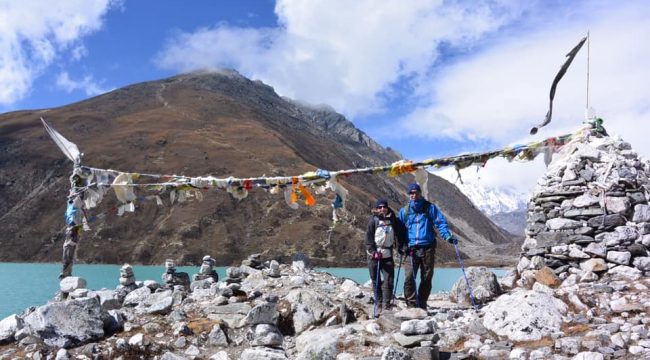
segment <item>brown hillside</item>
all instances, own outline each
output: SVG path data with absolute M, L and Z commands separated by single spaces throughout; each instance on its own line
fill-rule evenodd
M 0 261 L 59 261 L 63 236 L 65 202 L 72 165 L 48 137 L 38 119 L 42 116 L 84 152 L 83 165 L 136 172 L 222 177 L 243 177 L 265 175 L 295 175 L 320 168 L 334 170 L 390 163 L 400 158 L 399 154 L 383 148 L 339 114 L 327 108 L 310 108 L 279 97 L 268 85 L 246 79 L 232 70 L 215 73 L 194 73 L 126 87 L 85 101 L 54 109 L 0 114 L 0 225 L 4 230 L 0 235 Z M 404 189 L 411 176 L 393 180 L 383 176 L 355 175 L 343 180 L 351 195 L 344 220 L 330 234 L 332 193 L 317 196 L 317 206 L 290 210 L 281 196 L 254 189 L 246 199 L 238 201 L 222 190 L 213 190 L 204 194 L 205 201 L 159 207 L 150 201 L 139 201 L 137 212 L 120 217 L 111 216 L 91 224 L 92 230 L 83 234 L 77 253 L 81 262 L 122 263 L 162 263 L 165 258 L 173 258 L 184 264 L 197 264 L 207 252 L 222 264 L 229 265 L 251 253 L 262 252 L 269 257 L 286 258 L 298 251 L 307 253 L 319 265 L 360 265 L 363 261 L 362 241 L 369 212 L 368 204 L 380 194 L 395 204 L 405 203 Z M 470 257 L 484 259 L 488 250 L 509 245 L 509 239 L 451 184 L 432 175 L 429 181 L 433 200 L 446 212 L 453 230 L 461 236 L 461 247 Z M 453 249 L 446 244 L 437 251 L 442 260 L 453 260 Z M 111 192 L 95 212 L 104 211 L 116 202 Z

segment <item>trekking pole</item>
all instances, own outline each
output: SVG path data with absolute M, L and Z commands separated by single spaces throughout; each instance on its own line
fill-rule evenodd
M 465 272 L 464 265 L 459 253 L 457 242 L 452 243 L 454 246 L 457 259 L 458 260 L 461 267 L 462 272 L 469 292 L 473 307 L 475 311 L 478 311 L 474 296 L 472 290 L 471 286 Z
M 378 297 L 380 282 L 380 261 L 381 260 L 377 259 L 377 273 L 375 287 L 375 302 L 373 310 L 373 318 L 377 318 L 377 306 L 379 301 Z
M 415 294 L 416 298 L 416 307 L 420 308 L 420 302 L 417 283 L 416 281 L 417 279 L 417 269 L 414 264 L 414 255 L 412 250 L 410 254 L 412 270 L 414 285 Z
M 393 296 L 391 300 L 391 305 L 393 305 L 396 298 L 396 290 L 398 286 L 399 277 L 401 268 L 403 261 L 404 254 L 400 254 L 400 260 L 398 268 L 397 276 L 396 276 L 394 288 L 393 292 Z

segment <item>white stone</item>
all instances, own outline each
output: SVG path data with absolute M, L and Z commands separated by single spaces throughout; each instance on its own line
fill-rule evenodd
M 576 259 L 588 259 L 591 257 L 580 249 L 582 248 L 580 247 L 572 244 L 570 247 L 569 253 L 569 257 Z
M 621 333 L 615 333 L 617 334 L 613 334 L 610 338 L 611 343 L 616 346 L 619 348 L 624 348 L 626 344 L 626 343 L 622 336 L 621 337 Z
M 638 257 L 634 259 L 633 263 L 634 267 L 642 271 L 650 271 L 650 257 Z
M 554 230 L 573 229 L 577 228 L 582 227 L 582 222 L 563 218 L 554 218 L 547 221 L 546 225 L 549 229 Z
M 544 293 L 548 295 L 553 296 L 554 292 L 554 290 L 548 286 L 540 283 L 539 282 L 535 282 L 537 283 L 533 284 L 532 290 L 535 291 Z
M 213 346 L 228 346 L 227 336 L 221 328 L 219 324 L 215 324 L 208 335 L 208 343 Z
M 382 331 L 380 325 L 373 321 L 371 322 L 369 322 L 364 328 L 367 333 L 377 336 L 381 335 Z
M 644 354 L 648 352 L 644 347 L 633 345 L 628 348 L 629 353 L 633 355 L 637 355 Z
M 66 293 L 70 293 L 77 289 L 86 288 L 86 280 L 80 277 L 69 276 L 64 278 L 60 281 L 60 288 L 61 292 Z
M 604 360 L 604 355 L 600 353 L 594 352 L 579 352 L 574 358 L 573 356 L 573 360 Z
M 600 243 L 592 242 L 594 243 L 589 243 L 585 249 L 584 250 L 585 253 L 593 255 L 604 258 L 606 256 L 607 252 L 606 246 Z
M 573 202 L 573 206 L 577 208 L 587 207 L 593 205 L 598 204 L 600 200 L 600 198 L 592 195 L 588 193 L 577 197 Z
M 627 212 L 631 205 L 631 204 L 627 197 L 606 197 L 605 204 L 606 204 L 606 208 L 609 213 L 622 214 Z
M 551 253 L 557 255 L 562 255 L 568 252 L 569 250 L 569 246 L 565 244 L 566 245 L 560 245 L 551 247 Z
M 509 359 L 516 360 L 528 359 L 527 358 L 527 353 L 526 349 L 520 348 L 515 348 L 510 352 Z
M 643 204 L 637 204 L 634 208 L 634 213 L 632 221 L 637 223 L 650 221 L 650 206 Z
M 149 344 L 149 340 L 141 333 L 139 333 L 134 335 L 128 340 L 128 344 L 131 346 L 138 347 L 143 347 L 148 345 Z
M 585 272 L 580 279 L 580 282 L 591 282 L 595 281 L 599 279 L 598 275 L 590 271 L 586 272 Z
M 650 234 L 645 234 L 647 235 L 643 235 L 641 241 L 642 244 L 647 247 L 650 247 Z
M 615 279 L 625 279 L 638 280 L 642 276 L 642 272 L 639 270 L 628 266 L 621 265 L 611 268 L 607 273 Z
M 70 359 L 70 355 L 68 351 L 65 349 L 59 349 L 56 354 L 55 360 L 68 360 Z
M 608 270 L 608 269 L 607 265 L 603 259 L 591 259 L 580 263 L 580 267 L 583 271 L 588 272 L 599 272 Z
M 517 270 L 520 275 L 523 271 L 528 269 L 530 265 L 530 261 L 527 257 L 523 256 L 522 256 L 519 261 L 517 266 Z
M 566 313 L 568 307 L 562 301 L 547 294 L 534 291 L 524 290 L 502 295 L 484 308 L 485 314 L 482 325 L 500 336 L 504 336 L 513 341 L 531 341 L 538 340 L 560 330 L 562 322 L 562 315 Z
M 408 320 L 401 323 L 400 330 L 404 335 L 420 335 L 432 333 L 436 330 L 435 320 Z
M 231 360 L 231 359 L 228 354 L 228 353 L 222 350 L 212 355 L 209 359 L 210 360 Z
M 22 329 L 23 325 L 22 319 L 15 314 L 13 314 L 0 321 L 0 343 L 12 340 L 15 334 L 18 330 Z
M 200 355 L 200 349 L 194 345 L 190 345 L 185 351 L 184 353 L 189 356 L 193 358 L 199 355 Z
M 266 346 L 277 347 L 282 346 L 283 342 L 283 337 L 279 330 L 276 326 L 267 324 L 260 324 L 254 326 L 250 331 L 252 339 L 251 344 L 253 346 Z

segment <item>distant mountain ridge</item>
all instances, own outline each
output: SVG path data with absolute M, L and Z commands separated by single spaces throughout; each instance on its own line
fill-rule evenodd
M 84 164 L 89 166 L 147 173 L 226 177 L 292 175 L 320 169 L 334 170 L 388 164 L 400 159 L 399 154 L 380 145 L 342 116 L 326 106 L 308 106 L 278 96 L 271 86 L 245 78 L 235 71 L 191 73 L 128 86 L 84 101 L 53 109 L 19 111 L 0 115 L 0 224 L 5 230 L 0 235 L 0 261 L 57 261 L 60 257 L 63 234 L 63 216 L 71 166 L 45 133 L 38 119 L 42 116 L 84 152 Z M 220 264 L 229 265 L 257 251 L 286 262 L 296 251 L 306 253 L 317 264 L 327 266 L 358 266 L 365 263 L 363 241 L 371 207 L 378 196 L 386 197 L 395 209 L 406 203 L 405 189 L 412 176 L 356 175 L 340 179 L 350 193 L 340 224 L 333 226 L 331 217 L 333 194 L 318 195 L 316 206 L 290 210 L 280 196 L 256 189 L 240 202 L 221 190 L 208 191 L 203 201 L 160 207 L 151 202 L 138 202 L 136 212 L 121 217 L 113 216 L 91 224 L 91 230 L 83 234 L 77 255 L 83 263 L 163 263 L 166 258 L 173 258 L 180 264 L 199 264 L 204 254 L 211 254 Z M 429 186 L 435 186 L 435 201 L 448 218 L 452 230 L 462 240 L 461 251 L 475 261 L 503 264 L 502 252 L 494 250 L 496 245 L 509 248 L 511 240 L 454 187 L 434 175 L 429 175 Z M 454 248 L 443 242 L 438 248 L 437 257 L 444 262 L 454 262 Z M 98 212 L 116 204 L 110 191 Z

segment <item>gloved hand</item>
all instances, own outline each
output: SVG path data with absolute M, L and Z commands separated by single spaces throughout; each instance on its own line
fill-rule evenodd
M 449 243 L 455 245 L 459 244 L 458 243 L 458 241 L 456 237 L 452 235 L 449 235 L 445 240 Z
M 404 254 L 405 256 L 406 248 L 405 246 L 404 246 L 398 246 L 397 249 L 398 254 L 403 256 Z
M 382 258 L 382 253 L 378 251 L 376 251 L 375 253 L 374 251 L 373 258 L 375 260 L 381 260 Z

